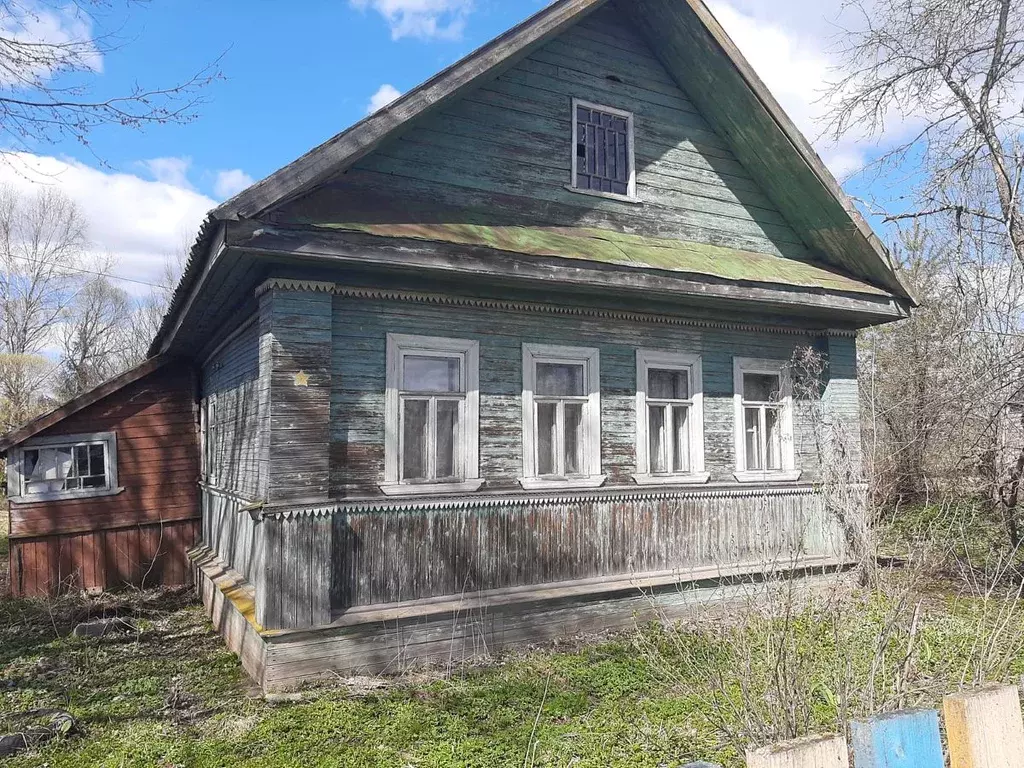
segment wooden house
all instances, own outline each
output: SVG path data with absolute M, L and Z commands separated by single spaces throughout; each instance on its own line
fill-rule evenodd
M 247 670 L 268 690 L 345 671 L 394 671 L 419 660 L 458 658 L 578 632 L 627 626 L 637 616 L 678 610 L 719 580 L 757 575 L 783 562 L 788 570 L 843 566 L 850 558 L 841 523 L 819 493 L 821 437 L 793 387 L 789 362 L 797 350 L 813 347 L 828 363 L 814 410 L 856 436 L 858 417 L 856 329 L 905 317 L 913 303 L 878 240 L 700 0 L 559 0 L 409 93 L 214 210 L 205 222 L 152 353 L 192 360 L 198 379 L 201 535 L 193 554 L 204 604 Z

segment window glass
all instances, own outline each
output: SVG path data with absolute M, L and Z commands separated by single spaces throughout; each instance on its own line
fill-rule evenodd
M 437 402 L 436 453 L 436 478 L 452 478 L 459 474 L 457 468 L 456 446 L 458 445 L 459 415 L 459 401 L 441 400 Z
M 782 470 L 780 410 L 774 408 L 765 408 L 766 455 L 765 468 L 769 470 Z
M 653 399 L 670 399 L 685 400 L 689 398 L 689 385 L 687 371 L 674 370 L 648 369 L 648 388 L 647 397 Z
M 761 429 L 760 416 L 761 410 L 757 408 L 744 408 L 745 430 L 746 462 L 746 470 L 759 470 L 764 469 L 761 454 Z
M 402 390 L 414 392 L 458 392 L 462 390 L 460 373 L 461 361 L 458 357 L 445 357 L 405 355 Z
M 672 407 L 673 421 L 673 471 L 679 473 L 690 472 L 690 464 L 689 426 L 688 422 L 689 414 L 689 406 L 676 406 Z
M 77 445 L 45 447 L 24 450 L 22 456 L 23 493 L 31 495 L 86 489 L 102 489 L 108 486 L 104 442 Z
M 536 394 L 543 396 L 584 396 L 584 366 L 580 364 L 546 363 L 536 363 Z
M 537 403 L 537 471 L 539 475 L 551 475 L 556 474 L 555 455 L 557 420 L 557 413 L 558 407 L 557 403 Z
M 743 400 L 750 402 L 769 402 L 778 401 L 780 397 L 780 377 L 776 374 L 750 373 L 743 373 Z
M 583 403 L 565 403 L 564 408 L 564 448 L 565 452 L 564 461 L 564 471 L 566 475 L 577 475 L 581 473 L 583 461 L 582 457 L 583 441 L 582 433 L 583 425 Z
M 654 406 L 649 406 L 649 447 L 650 473 L 659 474 L 668 472 L 668 448 L 666 436 L 666 418 L 667 406 Z
M 429 401 L 425 400 L 406 399 L 403 404 L 404 408 L 403 419 L 403 470 L 402 475 L 404 479 L 425 479 L 427 475 L 427 426 Z

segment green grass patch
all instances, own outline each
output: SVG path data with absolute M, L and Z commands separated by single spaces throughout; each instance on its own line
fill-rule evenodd
M 746 622 L 719 616 L 668 629 L 650 626 L 618 639 L 509 657 L 488 666 L 463 668 L 443 677 L 439 674 L 309 689 L 300 703 L 274 707 L 255 695 L 235 658 L 209 628 L 203 611 L 186 595 L 104 597 L 101 601 L 0 601 L 0 734 L 9 728 L 4 714 L 39 708 L 65 708 L 81 721 L 84 733 L 4 762 L 9 768 L 83 766 L 219 768 L 233 766 L 369 767 L 442 766 L 574 766 L 652 768 L 708 759 L 739 768 L 743 741 L 767 740 L 774 732 L 756 730 L 775 717 L 770 702 L 787 704 L 774 679 L 781 660 L 799 699 L 797 731 L 832 731 L 857 712 L 894 705 L 933 706 L 964 677 L 1009 679 L 1024 670 L 1020 639 L 1024 632 L 1020 617 L 1003 610 L 1013 602 L 954 599 L 940 592 L 897 603 L 898 588 L 846 596 L 840 605 L 812 602 L 781 617 L 769 611 Z M 73 638 L 68 633 L 77 620 L 100 613 L 132 614 L 139 632 L 99 639 Z M 1006 663 L 982 668 L 975 664 L 989 637 L 1001 640 Z M 872 677 L 880 637 L 889 660 L 884 672 Z M 905 682 L 908 693 L 894 700 L 892 690 Z M 1008 625 L 1005 637 L 985 634 Z M 903 663 L 908 645 L 913 649 L 909 666 Z

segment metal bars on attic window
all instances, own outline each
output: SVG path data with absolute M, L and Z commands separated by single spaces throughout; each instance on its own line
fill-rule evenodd
M 630 113 L 581 101 L 573 100 L 574 128 L 573 187 L 578 190 L 589 191 L 631 198 L 635 197 L 634 173 L 633 118 Z

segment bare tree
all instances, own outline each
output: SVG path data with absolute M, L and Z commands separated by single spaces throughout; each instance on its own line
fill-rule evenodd
M 102 269 L 82 282 L 55 328 L 56 341 L 61 357 L 55 390 L 56 396 L 61 400 L 71 399 L 135 364 L 132 347 L 132 297 L 123 289 L 118 287 L 104 274 L 108 269 Z
M 838 52 L 846 73 L 830 87 L 830 132 L 837 138 L 856 130 L 878 134 L 893 120 L 904 120 L 915 130 L 911 139 L 884 155 L 882 162 L 923 162 L 924 173 L 918 191 L 918 210 L 891 214 L 890 219 L 944 215 L 949 223 L 983 233 L 992 229 L 984 225 L 996 223 L 1018 262 L 1024 265 L 1024 232 L 1019 195 L 1024 158 L 1021 99 L 1024 82 L 1024 5 L 1012 0 L 850 0 L 848 7 L 860 12 L 861 28 L 847 33 Z
M 0 134 L 3 146 L 33 151 L 41 144 L 70 138 L 87 145 L 90 132 L 101 124 L 138 128 L 153 124 L 184 122 L 194 119 L 204 86 L 221 76 L 215 62 L 177 83 L 154 87 L 136 86 L 127 93 L 101 98 L 91 97 L 93 77 L 98 73 L 103 56 L 122 44 L 111 31 L 95 31 L 97 21 L 108 21 L 116 2 L 112 0 L 76 0 L 70 4 L 59 0 L 0 0 Z M 133 0 L 124 0 L 125 9 L 134 4 Z
M 77 271 L 86 249 L 85 222 L 74 203 L 56 189 L 43 186 L 34 196 L 23 196 L 10 187 L 0 187 L 0 354 L 4 357 L 0 370 L 0 394 L 5 402 L 8 429 L 24 421 L 45 405 L 44 383 L 53 370 L 45 353 L 55 345 L 55 325 L 75 299 Z

